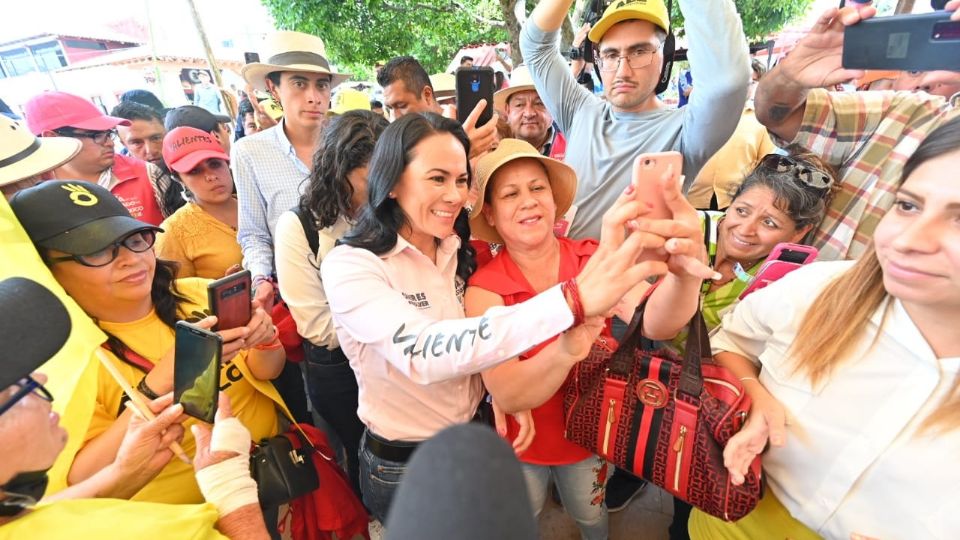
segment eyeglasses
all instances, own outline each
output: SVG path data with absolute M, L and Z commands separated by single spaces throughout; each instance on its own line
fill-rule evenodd
M 832 177 L 824 172 L 810 166 L 804 162 L 796 159 L 790 156 L 785 156 L 777 154 L 769 154 L 761 159 L 760 165 L 768 169 L 781 173 L 792 172 L 794 178 L 812 188 L 819 190 L 824 190 L 829 188 L 833 185 L 834 181 Z
M 659 46 L 654 49 L 644 49 L 636 48 L 628 50 L 625 55 L 619 54 L 619 51 L 609 50 L 595 55 L 595 61 L 597 66 L 600 71 L 609 72 L 615 72 L 620 68 L 621 62 L 625 57 L 631 69 L 641 69 L 651 64 L 655 55 L 663 46 L 662 42 Z
M 144 252 L 153 247 L 156 237 L 156 230 L 149 229 L 134 232 L 101 250 L 91 254 L 47 258 L 47 264 L 52 265 L 60 262 L 73 261 L 88 267 L 100 267 L 110 264 L 118 257 L 121 246 L 126 248 L 133 252 L 138 253 Z
M 102 131 L 79 131 L 71 129 L 54 130 L 60 136 L 76 138 L 89 138 L 96 144 L 103 145 L 109 140 L 111 141 L 115 140 L 118 135 L 117 131 L 113 129 Z
M 53 402 L 53 396 L 41 383 L 30 376 L 27 376 L 16 384 L 20 387 L 9 399 L 0 406 L 0 415 L 12 408 L 15 404 L 29 395 L 34 394 L 46 401 Z

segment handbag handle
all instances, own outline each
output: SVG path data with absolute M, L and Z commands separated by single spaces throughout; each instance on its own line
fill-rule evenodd
M 707 328 L 699 308 L 686 326 L 688 333 L 678 387 L 678 391 L 693 400 L 699 400 L 703 386 L 702 361 L 712 357 Z M 649 299 L 656 285 L 653 286 L 643 298 L 637 307 L 625 334 L 625 338 L 610 360 L 609 373 L 626 379 L 631 372 L 635 357 L 635 351 L 641 349 L 642 325 L 644 313 Z

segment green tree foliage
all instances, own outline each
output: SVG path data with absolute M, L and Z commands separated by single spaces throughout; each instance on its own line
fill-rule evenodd
M 498 0 L 262 0 L 281 29 L 301 31 L 322 37 L 326 45 L 329 57 L 339 65 L 351 70 L 355 76 L 372 78 L 374 62 L 403 54 L 414 55 L 431 74 L 444 70 L 461 46 L 476 43 L 496 43 L 508 37 Z
M 325 41 L 330 58 L 360 77 L 372 77 L 372 66 L 378 60 L 385 60 L 400 54 L 410 54 L 419 59 L 430 73 L 442 72 L 460 47 L 472 44 L 508 41 L 516 45 L 519 28 L 511 12 L 518 0 L 261 0 L 268 8 L 280 28 L 301 31 L 321 36 Z M 775 32 L 807 10 L 813 0 L 735 0 L 748 39 L 755 41 Z M 678 2 L 674 0 L 674 25 L 682 33 L 682 17 L 679 13 Z M 526 0 L 528 10 L 537 2 Z

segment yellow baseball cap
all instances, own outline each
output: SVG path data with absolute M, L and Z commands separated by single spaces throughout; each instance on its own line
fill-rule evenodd
M 643 20 L 648 21 L 668 32 L 670 28 L 669 15 L 666 5 L 662 0 L 618 0 L 608 6 L 603 15 L 592 28 L 588 35 L 591 42 L 598 43 L 602 37 L 613 25 L 626 20 Z

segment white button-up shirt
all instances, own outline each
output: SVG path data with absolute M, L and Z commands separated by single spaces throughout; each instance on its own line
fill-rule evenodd
M 297 156 L 294 147 L 283 131 L 283 120 L 278 125 L 235 142 L 231 149 L 231 166 L 238 196 L 238 240 L 244 256 L 244 266 L 254 276 L 269 276 L 274 272 L 273 249 L 276 225 L 282 213 L 291 209 L 298 203 L 310 170 Z
M 852 266 L 852 261 L 812 263 L 745 299 L 724 317 L 722 327 L 712 339 L 713 350 L 735 352 L 761 365 L 760 382 L 787 410 L 787 438 L 785 447 L 771 447 L 762 459 L 770 489 L 795 518 L 826 538 L 848 539 L 852 532 L 884 539 L 959 538 L 960 527 L 960 430 L 916 432 L 923 422 L 944 401 L 954 383 L 960 364 L 960 358 L 937 358 L 899 300 L 889 299 L 872 317 L 849 358 L 837 364 L 828 378 L 814 389 L 805 375 L 795 373 L 788 350 L 810 305 L 831 280 Z
M 298 334 L 316 346 L 332 349 L 339 346 L 319 268 L 329 252 L 334 248 L 335 244 L 352 226 L 342 215 L 333 225 L 318 232 L 318 252 L 313 255 L 298 215 L 288 210 L 279 219 L 276 228 L 277 237 L 275 259 L 279 289 L 282 297 L 287 304 L 297 327 Z
M 456 277 L 458 238 L 451 235 L 438 246 L 435 263 L 399 235 L 396 247 L 380 257 L 367 250 L 343 245 L 334 248 L 322 263 L 321 274 L 341 346 L 357 377 L 359 389 L 358 416 L 373 433 L 391 440 L 422 441 L 446 427 L 471 420 L 482 396 L 482 384 L 478 373 L 515 356 L 569 328 L 574 319 L 558 285 L 522 304 L 489 309 L 482 317 L 465 319 L 462 303 L 463 283 Z

